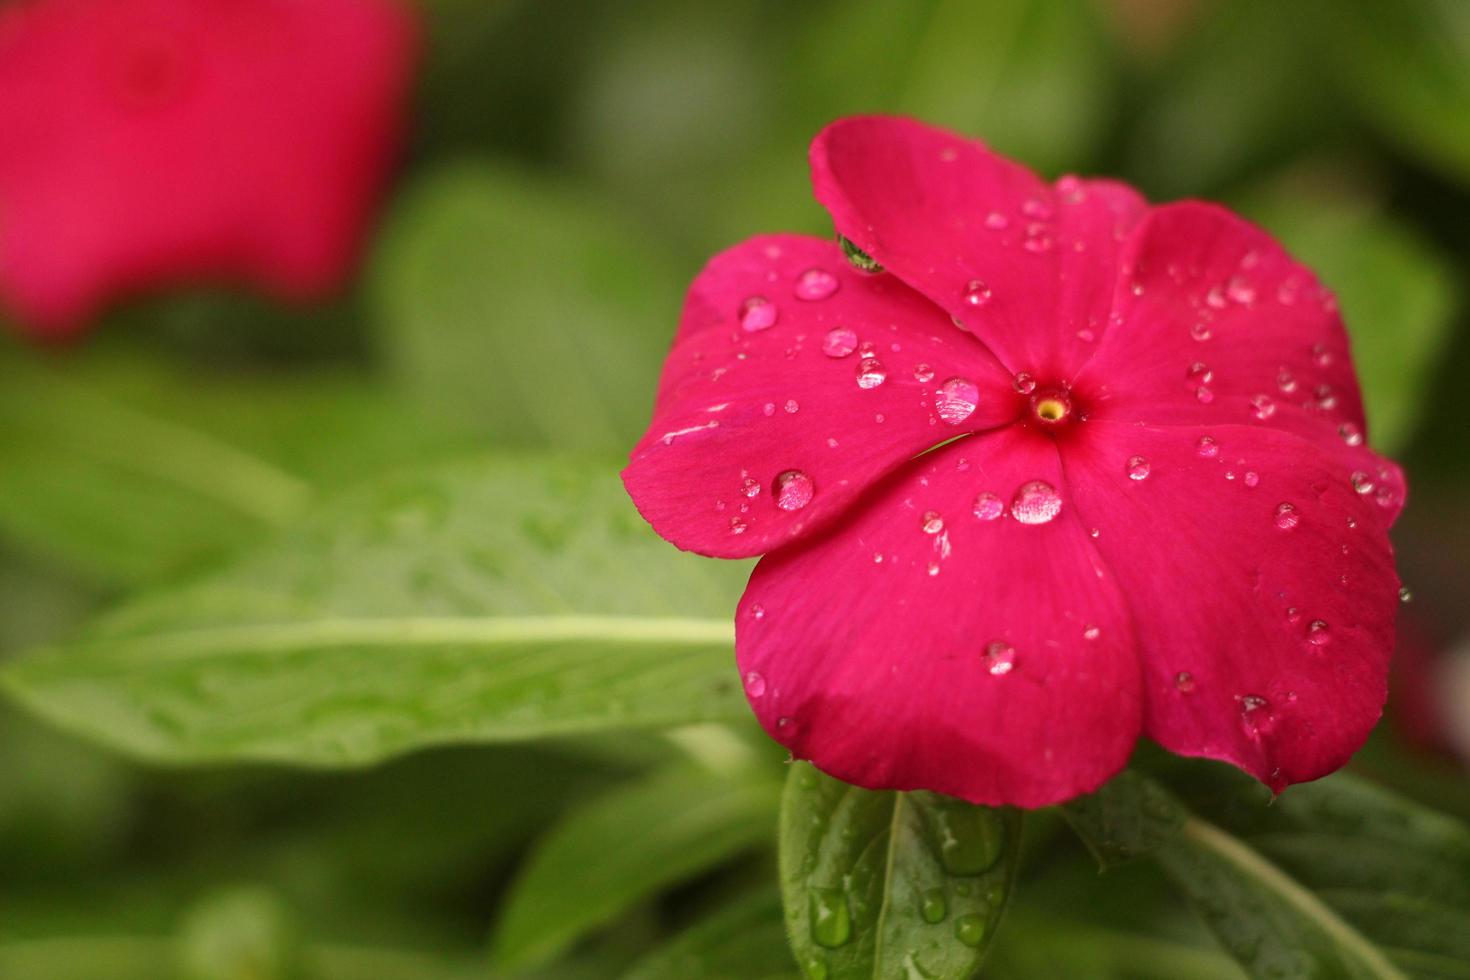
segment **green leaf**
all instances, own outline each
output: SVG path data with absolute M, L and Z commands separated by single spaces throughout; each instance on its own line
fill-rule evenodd
M 731 612 L 746 566 L 682 556 L 647 530 L 613 474 L 579 461 L 528 459 L 469 461 L 379 480 L 323 505 L 272 546 L 213 576 L 127 604 L 75 642 L 0 666 L 0 689 L 58 725 L 133 753 L 174 763 L 254 759 L 318 765 L 359 765 L 428 744 L 504 741 L 744 718 L 747 713 L 733 667 Z
M 1429 401 L 1423 396 L 1448 342 L 1456 298 L 1452 272 L 1434 249 L 1411 229 L 1361 201 L 1309 192 L 1294 185 L 1281 187 L 1245 202 L 1246 213 L 1266 226 L 1337 293 L 1353 346 L 1354 363 L 1363 389 L 1372 444 L 1383 452 L 1402 448 Z
M 592 928 L 605 924 L 635 904 L 670 886 L 707 870 L 772 837 L 779 786 L 743 771 L 734 777 L 684 768 L 657 774 L 617 790 L 570 813 L 537 845 L 512 889 L 493 943 L 494 959 L 505 968 L 532 966 L 551 960 Z
M 402 389 L 469 432 L 489 437 L 497 444 L 623 453 L 634 444 L 647 423 L 660 366 L 679 319 L 678 284 L 667 261 L 636 226 L 607 213 L 603 206 L 501 167 L 464 165 L 429 176 L 410 193 L 389 225 L 378 263 L 375 304 L 384 345 Z
M 1401 0 L 1388 4 L 1372 0 L 1315 0 L 1311 29 L 1323 40 L 1344 85 L 1376 127 L 1453 178 L 1470 182 L 1470 7 L 1461 0 Z
M 932 793 L 873 792 L 845 784 L 804 763 L 793 764 L 782 803 L 780 850 L 782 887 L 791 947 L 808 977 L 823 980 L 902 977 L 967 978 L 977 974 L 1010 895 L 1019 853 L 1021 821 L 1019 812 L 978 807 Z
M 300 513 L 318 488 L 365 476 L 396 461 L 421 458 L 451 443 L 401 402 L 382 395 L 353 373 L 313 371 L 268 376 L 234 373 L 171 362 L 105 346 L 60 357 L 0 345 L 0 532 L 33 552 L 60 561 L 106 583 L 133 584 L 202 563 L 268 535 Z
M 1272 807 L 1265 789 L 1212 767 L 1213 791 L 1202 799 L 1211 816 L 1184 815 L 1175 839 L 1155 852 L 1165 870 L 1224 946 L 1252 975 L 1378 978 L 1463 976 L 1470 933 L 1470 829 L 1344 774 L 1288 790 Z M 1136 774 L 1110 784 L 1113 826 L 1126 825 L 1128 800 L 1141 813 L 1167 791 Z M 1097 821 L 1073 819 L 1073 825 L 1095 851 L 1104 848 Z
M 1179 834 L 1187 813 L 1168 792 L 1146 778 L 1132 771 L 1124 771 L 1095 793 L 1076 799 L 1061 808 L 1063 815 L 1093 853 L 1102 867 L 1107 869 L 1153 853 Z
M 704 919 L 634 964 L 620 980 L 692 980 L 697 977 L 712 980 L 791 980 L 796 976 L 795 967 L 787 948 L 784 920 L 779 896 L 773 892 L 762 891 L 729 905 Z

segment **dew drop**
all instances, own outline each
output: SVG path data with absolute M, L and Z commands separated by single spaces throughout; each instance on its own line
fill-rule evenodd
M 1193 339 L 1197 341 L 1202 342 L 1209 340 L 1212 336 L 1212 330 L 1209 324 L 1202 322 L 1197 322 L 1190 327 L 1190 334 Z
M 1196 683 L 1191 673 L 1187 671 L 1181 671 L 1176 675 L 1175 682 L 1175 686 L 1178 691 L 1182 693 L 1192 693 L 1196 687 Z
M 813 482 L 809 476 L 798 470 L 788 470 L 779 474 L 773 483 L 772 494 L 777 506 L 783 510 L 792 512 L 800 510 L 809 504 L 813 497 L 815 490 Z
M 1094 641 L 1099 638 L 1101 633 L 1100 628 L 1094 625 L 1087 625 L 1083 631 L 1083 638 L 1089 641 Z
M 1062 498 L 1051 485 L 1043 481 L 1032 481 L 1023 485 L 1018 489 L 1011 502 L 1011 517 L 1024 524 L 1033 525 L 1046 524 L 1055 518 L 1062 508 Z
M 1213 379 L 1213 373 L 1204 362 L 1194 362 L 1186 369 L 1186 380 L 1192 383 L 1199 384 L 1205 384 L 1210 383 Z
M 1319 619 L 1311 621 L 1307 628 L 1306 639 L 1311 646 L 1320 647 L 1326 645 L 1331 640 L 1331 632 L 1328 623 Z
M 940 862 L 946 871 L 955 876 L 968 877 L 982 874 L 996 865 L 1003 853 L 1005 838 L 1005 826 L 998 811 L 992 808 L 963 805 L 956 801 L 948 804 L 938 803 L 930 812 L 934 834 L 940 845 Z
M 751 498 L 758 496 L 761 490 L 761 485 L 759 481 L 750 477 L 746 477 L 742 483 L 741 491 L 745 497 Z
M 1275 525 L 1278 529 L 1285 530 L 1293 529 L 1299 525 L 1301 518 L 1295 506 L 1288 502 L 1283 502 L 1278 505 L 1275 514 Z
M 932 380 L 935 373 L 932 367 L 926 363 L 921 363 L 914 366 L 913 375 L 916 381 L 926 384 Z
M 1195 389 L 1196 399 L 1203 404 L 1208 404 L 1212 402 L 1214 398 L 1214 394 L 1211 388 L 1201 385 Z
M 814 267 L 806 270 L 797 279 L 794 290 L 795 296 L 802 301 L 818 301 L 827 299 L 835 293 L 839 287 L 839 280 L 835 275 L 823 269 Z
M 751 671 L 745 675 L 745 688 L 749 697 L 754 698 L 759 698 L 763 696 L 766 690 L 766 683 L 764 678 L 759 672 Z
M 744 301 L 740 308 L 739 322 L 744 331 L 753 333 L 765 330 L 775 325 L 778 315 L 778 309 L 775 304 L 760 296 L 751 296 Z
M 1253 488 L 1259 484 L 1259 475 L 1254 471 L 1246 471 L 1243 476 L 1242 481 L 1245 486 Z
M 969 281 L 962 294 L 962 299 L 965 305 L 974 308 L 978 308 L 987 304 L 992 299 L 992 292 L 989 286 L 983 281 L 977 279 Z
M 1374 489 L 1375 484 L 1368 473 L 1361 471 L 1356 471 L 1351 474 L 1351 483 L 1353 488 L 1358 494 L 1363 495 L 1371 493 Z
M 1351 422 L 1345 422 L 1339 426 L 1338 431 L 1339 435 L 1347 445 L 1355 447 L 1362 445 L 1364 441 L 1364 437 L 1360 428 Z
M 811 936 L 814 942 L 826 948 L 838 948 L 846 944 L 851 938 L 851 916 L 845 894 L 841 888 L 829 888 L 813 886 L 809 894 L 809 916 Z
M 939 533 L 944 530 L 944 522 L 942 517 L 937 511 L 927 511 L 922 515 L 921 522 L 921 528 L 925 534 L 934 535 Z
M 1001 517 L 1004 512 L 1004 504 L 1000 497 L 988 491 L 984 491 L 977 495 L 974 501 L 972 511 L 975 518 L 985 522 L 993 521 Z
M 1275 414 L 1276 406 L 1273 400 L 1265 394 L 1258 394 L 1251 397 L 1250 401 L 1255 417 L 1260 420 L 1267 420 Z
M 858 364 L 856 376 L 859 387 L 865 389 L 875 388 L 883 384 L 887 377 L 886 370 L 880 361 L 874 357 L 864 357 Z
M 1267 699 L 1257 695 L 1241 695 L 1236 697 L 1240 705 L 1242 725 L 1248 734 L 1254 735 L 1263 733 L 1268 728 L 1270 721 L 1269 714 L 1266 710 L 1269 706 Z
M 1301 618 L 1301 611 L 1296 607 L 1289 607 L 1286 611 L 1286 618 L 1288 623 L 1293 625 L 1299 622 Z
M 852 329 L 845 327 L 839 327 L 828 331 L 823 340 L 822 349 L 824 354 L 833 358 L 841 358 L 850 355 L 857 347 L 857 335 Z
M 1033 377 L 1028 372 L 1018 372 L 1013 379 L 1013 386 L 1018 393 L 1025 394 L 1030 394 L 1035 391 L 1037 384 Z
M 977 947 L 983 942 L 986 932 L 986 922 L 981 916 L 974 914 L 967 914 L 957 918 L 954 927 L 955 936 L 962 943 L 971 947 Z
M 1278 372 L 1277 379 L 1277 385 L 1281 392 L 1288 394 L 1294 392 L 1297 387 L 1297 382 L 1291 372 L 1287 368 L 1283 368 Z
M 1196 451 L 1198 455 L 1204 458 L 1214 458 L 1218 456 L 1219 448 L 1217 441 L 1211 436 L 1206 435 L 1200 437 L 1196 444 Z
M 734 535 L 744 534 L 748 527 L 747 522 L 738 517 L 732 517 L 729 523 L 730 533 Z
M 1413 594 L 1409 587 L 1403 585 L 1399 590 L 1399 598 L 1402 603 L 1406 604 L 1411 602 L 1413 598 Z
M 1319 342 L 1313 345 L 1311 352 L 1314 363 L 1319 367 L 1325 368 L 1331 364 L 1332 360 L 1332 355 L 1324 343 Z
M 1002 230 L 1009 226 L 1009 220 L 1003 213 L 996 211 L 989 212 L 984 220 L 985 227 L 991 230 Z
M 961 424 L 975 412 L 979 398 L 979 391 L 974 383 L 964 377 L 952 377 L 943 382 L 936 391 L 934 396 L 935 408 L 941 419 L 951 425 Z
M 947 915 L 948 910 L 943 890 L 939 888 L 933 888 L 925 891 L 921 899 L 920 910 L 922 918 L 930 924 L 936 924 L 942 922 Z
M 1142 481 L 1148 478 L 1150 471 L 1150 464 L 1144 456 L 1134 455 L 1127 460 L 1126 472 L 1129 478 L 1134 481 Z
M 987 645 L 983 656 L 988 672 L 994 676 L 1002 676 L 1008 673 L 1015 667 L 1016 653 L 1013 647 L 1002 641 L 993 641 Z

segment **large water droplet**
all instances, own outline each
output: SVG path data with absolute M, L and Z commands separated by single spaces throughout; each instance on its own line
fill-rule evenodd
M 1018 393 L 1025 394 L 1030 394 L 1035 391 L 1037 384 L 1033 377 L 1028 372 L 1018 372 L 1013 379 L 1013 386 Z
M 978 386 L 964 377 L 952 377 L 943 382 L 936 391 L 934 398 L 936 411 L 944 422 L 953 425 L 961 424 L 975 412 L 979 398 Z
M 850 913 L 846 897 L 842 889 L 812 886 L 809 895 L 810 930 L 813 941 L 826 948 L 839 948 L 849 941 L 852 933 Z
M 832 358 L 841 358 L 849 355 L 857 348 L 858 340 L 855 330 L 845 327 L 838 327 L 829 331 L 824 337 L 822 347 L 823 353 Z
M 864 357 L 858 364 L 856 375 L 858 386 L 864 389 L 872 389 L 881 385 L 886 381 L 887 375 L 886 370 L 880 361 L 874 357 Z
M 1050 484 L 1039 480 L 1026 483 L 1018 489 L 1011 503 L 1011 517 L 1024 524 L 1033 525 L 1046 524 L 1055 518 L 1062 508 L 1062 498 Z
M 1005 826 L 998 812 L 990 808 L 967 805 L 957 802 L 937 806 L 932 812 L 934 833 L 939 845 L 941 865 L 952 875 L 967 877 L 982 874 L 994 866 L 1001 858 L 1005 837 Z
M 786 511 L 797 511 L 808 505 L 813 498 L 815 490 L 813 482 L 809 476 L 798 470 L 788 470 L 779 474 L 773 483 L 772 494 L 777 506 Z
M 943 890 L 939 888 L 932 888 L 925 891 L 921 897 L 920 908 L 922 918 L 928 923 L 935 924 L 943 921 L 947 914 L 947 905 Z
M 967 914 L 957 918 L 954 926 L 955 936 L 962 943 L 971 947 L 977 947 L 983 942 L 986 932 L 986 922 L 981 916 L 974 914 Z
M 990 643 L 986 646 L 983 656 L 987 671 L 994 676 L 1002 676 L 1010 672 L 1014 668 L 1016 661 L 1016 652 L 1013 646 L 998 640 Z
M 962 298 L 965 305 L 974 308 L 982 307 L 992 299 L 992 292 L 986 283 L 977 279 L 969 282 L 963 291 Z
M 1301 517 L 1295 506 L 1288 502 L 1283 502 L 1278 505 L 1275 514 L 1275 526 L 1282 530 L 1291 530 L 1300 524 Z
M 745 688 L 750 698 L 759 698 L 763 696 L 766 690 L 766 684 L 765 680 L 761 674 L 752 670 L 745 675 Z
M 774 326 L 778 317 L 778 309 L 775 304 L 760 296 L 751 296 L 744 301 L 739 312 L 739 323 L 745 332 L 759 332 Z
M 973 504 L 973 516 L 982 521 L 993 521 L 1001 517 L 1004 512 L 1004 504 L 1000 497 L 993 493 L 986 491 L 977 494 Z
M 1134 481 L 1142 481 L 1148 478 L 1150 471 L 1150 465 L 1146 458 L 1140 455 L 1136 455 L 1129 458 L 1126 467 L 1127 476 Z
M 826 270 L 814 267 L 806 270 L 798 278 L 795 285 L 794 292 L 797 298 L 804 301 L 818 301 L 826 299 L 833 295 L 839 287 L 839 281 L 837 277 Z
M 807 980 L 828 980 L 829 974 L 829 970 L 827 964 L 822 960 L 814 957 L 805 961 L 803 967 Z

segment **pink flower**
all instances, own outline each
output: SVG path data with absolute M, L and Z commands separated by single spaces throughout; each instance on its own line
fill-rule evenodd
M 392 0 L 26 0 L 0 8 L 0 304 L 37 334 L 54 336 L 76 331 L 117 296 L 197 279 L 252 284 L 284 299 L 314 298 L 337 287 L 350 271 L 370 209 L 393 161 L 416 50 L 416 28 L 405 9 Z
M 1364 412 L 1334 298 L 1263 232 L 1216 206 L 1192 201 L 1153 207 L 1121 183 L 1067 177 L 1052 185 L 964 138 L 901 118 L 841 119 L 817 136 L 810 153 L 816 192 L 844 236 L 885 271 L 862 273 L 830 242 L 786 234 L 756 238 L 715 257 L 693 284 L 662 380 L 652 425 L 623 476 L 636 505 L 659 533 L 682 548 L 726 559 L 762 555 L 737 613 L 737 653 L 748 697 L 763 727 L 794 754 L 847 781 L 872 788 L 931 789 L 984 804 L 1048 805 L 1096 788 L 1124 765 L 1140 733 L 1181 754 L 1228 760 L 1278 789 L 1340 768 L 1381 715 L 1399 591 L 1386 531 L 1405 499 L 1399 468 L 1364 448 Z

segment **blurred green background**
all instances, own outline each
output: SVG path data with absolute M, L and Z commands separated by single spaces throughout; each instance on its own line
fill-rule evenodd
M 592 611 L 621 610 L 630 555 L 647 556 L 647 608 L 720 620 L 732 611 L 745 568 L 675 560 L 645 535 L 610 476 L 643 428 L 684 285 L 713 251 L 765 230 L 832 233 L 808 186 L 806 143 L 831 118 L 859 111 L 900 111 L 977 136 L 1052 178 L 1069 171 L 1125 178 L 1156 201 L 1195 196 L 1225 201 L 1275 232 L 1339 292 L 1368 401 L 1372 443 L 1406 462 L 1412 500 L 1395 538 L 1414 601 L 1406 606 L 1406 699 L 1354 767 L 1435 808 L 1470 816 L 1465 715 L 1470 706 L 1470 452 L 1470 4 L 1460 0 L 940 0 L 892 2 L 425 0 L 429 36 L 411 145 L 351 292 L 329 307 L 293 311 L 244 295 L 197 291 L 129 304 L 75 349 L 42 351 L 0 341 L 0 659 L 78 636 L 121 643 L 159 622 L 183 626 L 247 620 L 288 601 L 338 616 L 365 609 L 452 610 L 542 604 L 526 580 Z M 272 742 L 275 705 L 292 697 L 245 672 L 174 678 L 149 727 L 117 716 L 76 677 L 49 676 L 52 726 L 0 704 L 0 977 L 5 980 L 542 977 L 788 977 L 796 974 L 782 935 L 773 853 L 782 757 L 744 719 L 738 691 L 679 676 L 658 679 L 696 706 L 668 716 L 633 682 L 605 709 L 646 719 L 633 733 L 573 724 L 542 703 L 479 729 L 472 711 L 418 731 L 377 702 L 424 680 L 368 657 L 317 668 L 351 702 L 331 723 L 314 718 L 309 752 Z M 1133 866 L 1100 880 L 1080 848 L 1042 818 L 1033 827 L 1025 876 L 992 966 L 993 976 L 1240 976 L 1166 893 L 1157 869 Z M 193 696 L 258 720 L 219 732 L 175 704 Z M 495 462 L 545 450 L 568 457 L 549 473 Z M 437 678 L 474 675 L 473 659 L 444 660 Z M 443 487 L 487 487 L 467 506 Z M 353 534 L 371 542 L 364 552 L 336 553 Z M 488 677 L 481 697 L 512 699 Z

